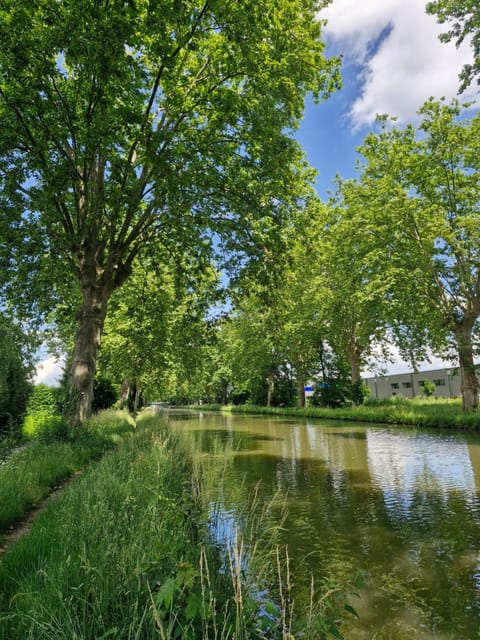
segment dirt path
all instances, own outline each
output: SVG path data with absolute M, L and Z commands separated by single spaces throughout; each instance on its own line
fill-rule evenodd
M 61 483 L 55 486 L 42 502 L 29 510 L 23 517 L 9 527 L 7 531 L 0 535 L 0 562 L 3 555 L 7 550 L 21 539 L 25 535 L 29 532 L 33 522 L 37 516 L 41 513 L 50 502 L 73 482 L 77 477 L 81 475 L 82 471 L 77 471 L 67 478 Z

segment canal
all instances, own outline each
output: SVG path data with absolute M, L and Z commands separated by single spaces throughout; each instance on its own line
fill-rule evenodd
M 269 504 L 268 517 L 286 518 L 279 532 L 279 544 L 288 546 L 291 580 L 297 601 L 306 600 L 312 575 L 316 583 L 327 577 L 330 582 L 344 583 L 361 571 L 365 582 L 350 599 L 360 618 L 346 620 L 341 630 L 347 640 L 472 640 L 480 637 L 480 435 L 287 418 L 228 415 L 213 413 L 170 411 L 170 426 L 191 439 L 205 464 L 225 458 L 220 477 L 210 485 L 210 499 L 228 532 L 242 527 L 245 500 L 250 500 L 254 487 L 258 508 Z

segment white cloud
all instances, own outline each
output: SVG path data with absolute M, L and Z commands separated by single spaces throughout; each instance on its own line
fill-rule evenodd
M 377 114 L 387 113 L 398 117 L 400 122 L 414 120 L 418 109 L 431 96 L 438 99 L 444 96 L 449 100 L 458 94 L 459 83 L 458 74 L 465 63 L 471 62 L 472 56 L 469 43 L 465 42 L 458 50 L 453 43 L 445 44 L 440 42 L 437 35 L 446 29 L 444 25 L 438 25 L 435 17 L 425 14 L 425 0 L 333 0 L 332 4 L 321 12 L 321 17 L 329 20 L 325 31 L 327 38 L 332 41 L 338 51 L 343 51 L 346 64 L 354 64 L 360 69 L 362 85 L 361 92 L 351 107 L 350 113 L 353 129 L 372 124 Z M 462 96 L 465 100 L 473 98 L 473 89 L 471 94 Z
M 34 383 L 37 384 L 43 383 L 49 386 L 57 386 L 63 374 L 64 361 L 62 359 L 58 359 L 54 357 L 49 357 L 38 364 L 34 376 Z

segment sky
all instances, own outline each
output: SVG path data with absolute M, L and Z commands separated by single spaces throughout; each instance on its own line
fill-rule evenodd
M 342 55 L 343 88 L 318 106 L 308 99 L 303 120 L 297 138 L 306 151 L 309 161 L 319 172 L 317 188 L 321 196 L 325 196 L 337 172 L 344 177 L 353 177 L 357 148 L 374 126 L 376 115 L 385 113 L 398 118 L 398 125 L 416 121 L 418 108 L 431 96 L 438 99 L 444 96 L 448 102 L 457 95 L 459 84 L 458 75 L 463 65 L 473 59 L 468 41 L 458 50 L 454 43 L 443 44 L 437 37 L 446 27 L 438 24 L 435 17 L 425 13 L 425 0 L 334 0 L 319 16 L 328 20 L 324 33 L 327 46 L 327 55 Z M 469 101 L 479 96 L 473 90 L 460 96 L 461 101 Z
M 471 50 L 467 41 L 459 50 L 453 43 L 445 44 L 437 39 L 443 28 L 437 24 L 436 18 L 425 13 L 425 0 L 335 0 L 318 15 L 329 22 L 324 29 L 327 55 L 342 55 L 343 88 L 326 101 L 317 105 L 307 99 L 304 117 L 296 137 L 305 150 L 309 161 L 319 172 L 316 186 L 320 196 L 325 198 L 336 174 L 351 178 L 355 173 L 356 149 L 374 126 L 376 115 L 387 113 L 398 118 L 399 125 L 416 121 L 418 110 L 429 97 L 451 99 L 457 96 L 459 84 L 458 75 L 463 65 L 471 60 Z M 61 374 L 61 364 L 50 358 L 43 362 L 37 373 L 36 382 L 55 383 Z M 409 371 L 410 367 L 394 353 L 395 363 L 387 366 L 388 373 Z M 431 362 L 422 364 L 422 368 L 434 368 L 447 366 L 442 360 L 433 358 Z M 473 90 L 460 96 L 463 102 L 480 97 Z

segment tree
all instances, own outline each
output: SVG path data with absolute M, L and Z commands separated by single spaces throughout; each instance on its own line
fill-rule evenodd
M 379 230 L 364 194 L 366 186 L 355 180 L 343 180 L 337 176 L 336 189 L 327 205 L 317 208 L 312 220 L 317 230 L 317 241 L 311 253 L 312 262 L 311 277 L 322 327 L 322 335 L 336 354 L 348 362 L 352 386 L 361 390 L 361 368 L 372 355 L 373 350 L 383 349 L 385 356 L 388 350 L 388 302 L 386 294 L 388 290 L 390 262 L 389 247 L 380 241 Z
M 17 277 L 24 291 L 32 291 L 39 309 L 43 300 L 48 304 L 60 283 L 80 291 L 70 377 L 78 396 L 75 423 L 82 423 L 90 412 L 97 356 L 110 297 L 129 278 L 136 257 L 151 243 L 186 245 L 223 237 L 223 252 L 255 251 L 281 225 L 282 203 L 295 200 L 308 172 L 300 149 L 290 136 L 301 116 L 305 93 L 327 94 L 338 85 L 337 61 L 324 59 L 316 0 L 268 0 L 226 4 L 219 0 L 168 1 L 164 0 L 35 0 L 5 0 L 0 11 L 0 176 L 5 232 L 13 241 L 6 267 L 13 282 Z
M 21 331 L 19 327 L 3 314 L 0 318 L 0 433 L 5 430 L 15 425 L 24 414 L 31 387 L 29 380 L 32 368 L 29 363 L 28 352 L 25 348 L 28 341 Z
M 134 391 L 132 402 L 134 414 L 137 409 L 140 395 L 165 399 L 179 394 L 179 380 L 186 378 L 185 370 L 189 371 L 188 378 L 193 377 L 198 370 L 204 345 L 207 341 L 207 330 L 206 314 L 215 297 L 218 276 L 211 265 L 198 263 L 194 256 L 180 256 L 178 261 L 157 256 L 153 259 L 144 259 L 141 264 L 137 264 L 133 274 L 122 288 L 112 298 L 109 315 L 106 319 L 102 347 L 99 358 L 99 369 L 107 373 L 108 377 L 122 382 L 125 389 Z
M 222 328 L 222 344 L 225 351 L 225 358 L 232 376 L 232 393 L 236 396 L 246 396 L 251 403 L 262 405 L 273 406 L 276 380 L 280 368 L 285 358 L 280 346 L 280 335 L 283 329 L 277 320 L 276 309 L 265 305 L 261 296 L 258 291 L 253 291 L 239 302 L 227 321 Z
M 443 24 L 447 23 L 451 23 L 450 30 L 440 35 L 440 39 L 444 42 L 449 42 L 454 40 L 458 48 L 466 39 L 471 38 L 471 43 L 474 59 L 473 64 L 465 64 L 460 75 L 461 83 L 460 92 L 464 92 L 476 77 L 478 85 L 480 82 L 480 6 L 477 0 L 436 0 L 427 4 L 427 13 L 436 14 L 439 23 Z
M 423 392 L 426 397 L 430 397 L 434 395 L 436 387 L 435 383 L 427 379 L 423 381 L 422 386 Z
M 478 406 L 478 383 L 475 371 L 474 359 L 480 304 L 480 113 L 468 120 L 456 100 L 450 105 L 429 100 L 419 112 L 423 118 L 417 133 L 412 125 L 403 128 L 389 128 L 385 120 L 383 129 L 378 135 L 369 134 L 360 150 L 367 162 L 364 168 L 364 177 L 371 180 L 370 205 L 382 212 L 385 225 L 391 229 L 391 240 L 394 244 L 397 262 L 403 260 L 405 277 L 397 278 L 390 293 L 397 305 L 397 313 L 402 313 L 406 325 L 427 329 L 430 343 L 439 348 L 448 336 L 456 351 L 461 372 L 463 408 L 468 411 Z

